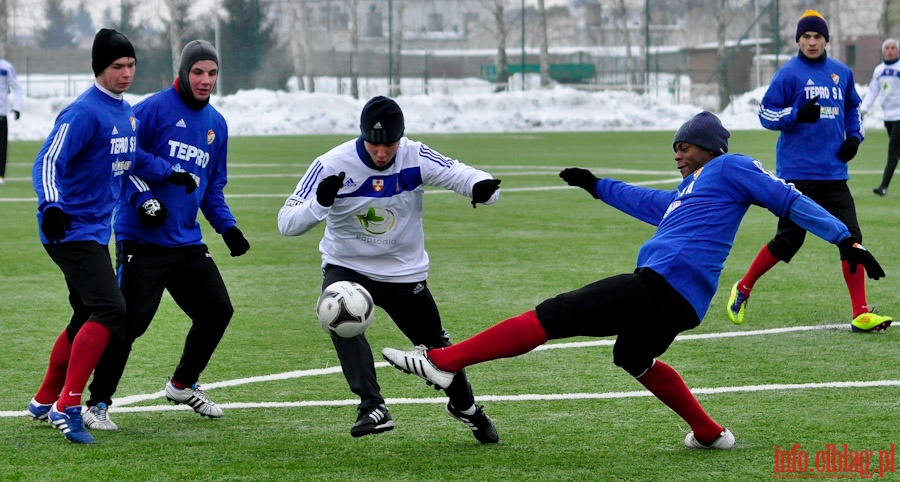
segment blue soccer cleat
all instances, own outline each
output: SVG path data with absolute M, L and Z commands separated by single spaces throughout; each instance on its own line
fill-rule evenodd
M 50 409 L 48 417 L 52 425 L 61 430 L 63 434 L 69 442 L 81 444 L 91 444 L 96 443 L 94 439 L 88 432 L 83 423 L 81 406 L 67 407 L 64 412 L 57 411 L 57 405 L 55 402 Z

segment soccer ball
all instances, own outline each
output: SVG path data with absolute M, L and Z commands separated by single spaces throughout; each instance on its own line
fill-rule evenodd
M 327 332 L 343 338 L 351 338 L 364 333 L 374 320 L 374 302 L 369 292 L 362 286 L 357 283 L 348 281 L 338 281 L 325 288 L 317 301 L 316 312 L 319 324 Z

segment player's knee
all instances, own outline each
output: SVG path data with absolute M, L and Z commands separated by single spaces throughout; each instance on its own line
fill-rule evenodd
M 772 256 L 785 263 L 789 263 L 794 256 L 799 250 L 803 243 L 798 243 L 783 239 L 775 238 L 767 244 L 768 249 Z
M 228 298 L 210 304 L 204 308 L 203 317 L 218 324 L 228 324 L 233 316 L 234 312 L 233 306 Z
M 638 353 L 632 350 L 616 350 L 614 346 L 613 361 L 615 365 L 623 369 L 634 377 L 637 377 L 646 372 L 653 362 L 653 357 Z
M 126 305 L 123 298 L 120 302 L 116 301 L 104 306 L 96 307 L 94 313 L 97 319 L 96 321 L 103 322 L 117 321 L 121 322 L 125 318 L 126 312 Z

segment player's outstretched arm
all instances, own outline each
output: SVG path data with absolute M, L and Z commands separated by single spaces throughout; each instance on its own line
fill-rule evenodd
M 575 187 L 580 187 L 585 190 L 596 199 L 600 199 L 596 191 L 596 184 L 599 179 L 588 170 L 580 168 L 566 168 L 558 174 L 568 185 Z

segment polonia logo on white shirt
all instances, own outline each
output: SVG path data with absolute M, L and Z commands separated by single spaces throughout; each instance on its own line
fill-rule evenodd
M 378 192 L 382 191 L 384 187 L 384 183 L 383 179 L 375 179 L 372 182 L 373 191 Z

